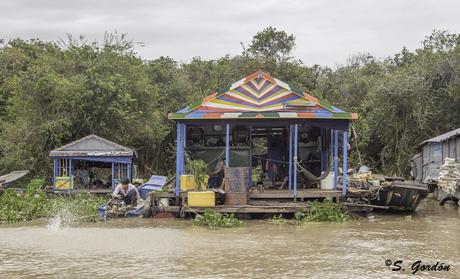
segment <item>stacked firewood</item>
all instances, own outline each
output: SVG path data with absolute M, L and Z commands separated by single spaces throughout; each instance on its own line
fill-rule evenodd
M 460 163 L 456 163 L 455 159 L 445 157 L 445 163 L 439 167 L 440 171 L 439 172 L 438 186 L 445 192 L 452 194 L 459 190 L 460 186 Z

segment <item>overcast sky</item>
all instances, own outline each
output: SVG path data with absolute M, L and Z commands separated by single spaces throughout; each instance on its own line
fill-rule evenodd
M 297 44 L 294 55 L 306 64 L 334 65 L 344 63 L 353 54 L 368 52 L 377 57 L 385 57 L 398 51 L 404 46 L 413 49 L 420 45 L 420 41 L 434 29 L 446 29 L 452 32 L 460 33 L 460 0 L 372 0 L 298 1 L 266 0 L 262 1 L 174 0 L 161 1 L 153 0 L 133 0 L 129 1 L 113 0 L 0 0 L 0 38 L 7 39 L 16 37 L 27 38 L 36 38 L 55 41 L 66 37 L 66 33 L 77 35 L 83 34 L 92 40 L 102 40 L 105 31 L 127 33 L 129 38 L 135 41 L 145 43 L 136 49 L 142 57 L 149 59 L 165 56 L 170 56 L 182 62 L 189 61 L 192 57 L 199 56 L 208 59 L 221 57 L 227 54 L 234 55 L 240 53 L 242 49 L 240 43 L 248 44 L 255 33 L 268 26 L 272 26 L 295 35 Z

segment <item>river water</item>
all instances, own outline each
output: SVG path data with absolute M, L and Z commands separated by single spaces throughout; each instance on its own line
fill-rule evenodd
M 0 278 L 223 278 L 419 278 L 460 278 L 460 210 L 454 206 L 438 207 L 434 201 L 424 200 L 415 214 L 377 214 L 370 218 L 338 224 L 313 223 L 301 226 L 272 224 L 265 220 L 249 221 L 244 228 L 212 230 L 190 226 L 190 220 L 126 219 L 63 228 L 50 226 L 40 222 L 0 226 Z M 419 271 L 412 276 L 411 264 L 419 259 L 424 264 L 434 264 L 438 261 L 450 266 L 449 271 Z M 392 261 L 403 260 L 401 271 L 393 271 L 384 264 L 387 259 Z

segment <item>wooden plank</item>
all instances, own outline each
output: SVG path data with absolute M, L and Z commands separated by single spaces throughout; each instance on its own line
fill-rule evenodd
M 329 197 L 334 198 L 341 194 L 341 191 L 328 190 L 314 189 L 309 190 L 303 190 L 297 192 L 297 197 L 302 199 L 307 198 L 325 198 Z M 273 191 L 268 190 L 270 191 L 251 193 L 249 195 L 251 199 L 286 199 L 293 198 L 294 194 L 290 192 L 286 191 Z
M 383 206 L 367 204 L 362 204 L 347 202 L 342 202 L 341 204 L 346 207 L 350 207 L 365 208 L 370 208 L 383 209 L 387 210 L 391 208 L 388 206 Z
M 175 193 L 171 192 L 154 191 L 153 191 L 148 194 L 150 194 L 154 196 L 156 198 L 173 198 L 175 197 Z

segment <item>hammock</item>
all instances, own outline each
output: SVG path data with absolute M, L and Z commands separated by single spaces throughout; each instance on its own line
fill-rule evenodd
M 329 164 L 328 168 L 322 173 L 319 177 L 310 172 L 306 169 L 302 167 L 300 163 L 295 158 L 295 162 L 300 170 L 305 176 L 309 181 L 314 182 L 318 182 L 322 180 L 328 176 L 332 168 L 332 164 Z

